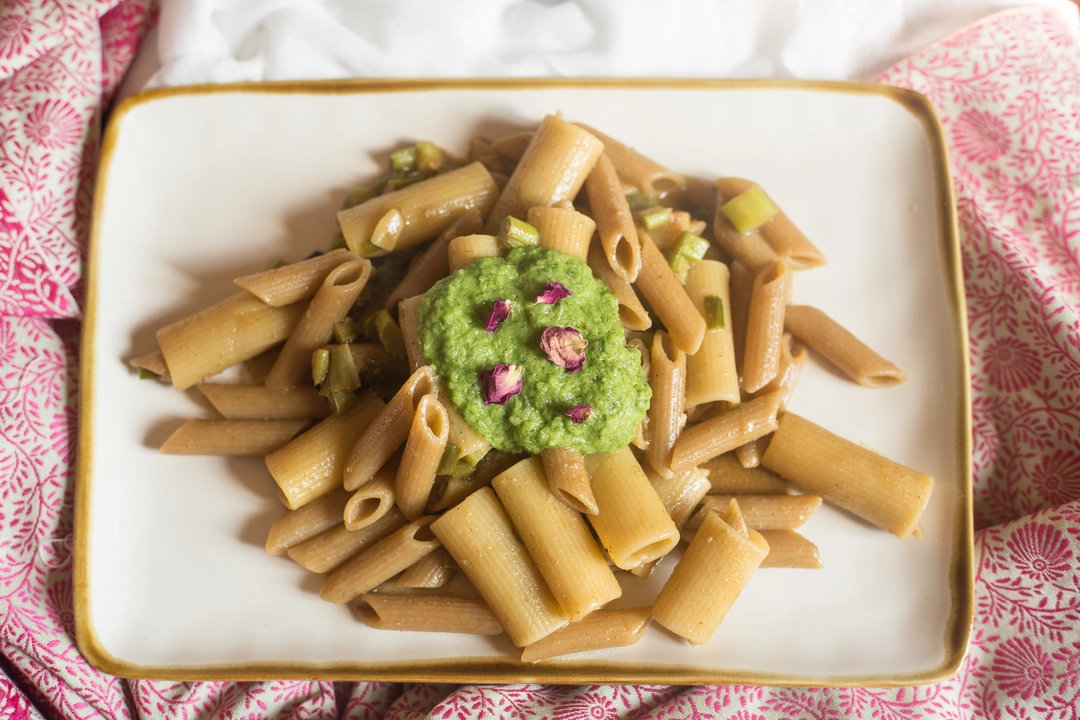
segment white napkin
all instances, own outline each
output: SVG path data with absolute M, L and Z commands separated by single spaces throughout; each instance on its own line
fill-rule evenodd
M 1069 0 L 799 0 L 473 0 L 461 3 L 450 0 L 162 0 L 157 42 L 159 67 L 141 72 L 149 87 L 214 82 L 361 77 L 597 76 L 664 77 L 770 77 L 867 80 L 904 57 L 992 12 L 1021 4 L 1070 6 Z

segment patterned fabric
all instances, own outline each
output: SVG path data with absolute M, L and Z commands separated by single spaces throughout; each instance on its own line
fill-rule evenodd
M 74 318 L 100 115 L 153 15 L 149 0 L 57 0 L 48 4 L 7 0 L 0 9 L 0 646 L 0 715 L 4 718 L 178 718 L 198 720 L 270 717 L 361 720 L 467 719 L 484 717 L 581 719 L 788 718 L 1080 718 L 1080 35 L 1077 19 L 1037 8 L 995 15 L 903 62 L 878 79 L 924 92 L 938 109 L 950 145 L 961 224 L 973 367 L 976 524 L 976 621 L 969 655 L 958 676 L 937 686 L 887 689 L 800 689 L 751 687 L 553 686 L 451 686 L 424 684 L 292 682 L 194 683 L 119 680 L 90 668 L 73 645 L 71 554 L 73 457 L 77 409 L 78 323 Z

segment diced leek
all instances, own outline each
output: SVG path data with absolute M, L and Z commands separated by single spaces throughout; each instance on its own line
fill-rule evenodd
M 438 475 L 449 475 L 453 470 L 457 463 L 461 453 L 461 447 L 448 443 L 445 448 L 436 473 Z
M 506 250 L 518 247 L 536 246 L 539 242 L 539 234 L 537 229 L 529 223 L 508 215 L 501 223 L 498 235 L 498 245 Z
M 719 208 L 739 233 L 751 232 L 759 228 L 773 218 L 780 210 L 757 185 L 736 196 Z
M 388 192 L 398 190 L 426 179 L 425 176 L 417 173 L 412 173 L 405 175 L 396 175 L 387 179 L 385 183 L 385 190 Z
M 274 260 L 269 264 L 269 269 L 273 270 L 282 267 L 286 264 L 282 259 L 278 258 Z
M 333 334 L 334 338 L 337 343 L 350 343 L 355 341 L 359 334 L 359 329 L 354 318 L 348 317 L 344 320 L 339 322 L 334 325 Z
M 657 198 L 649 196 L 639 192 L 635 191 L 627 194 L 626 199 L 631 210 L 636 211 L 643 210 L 657 205 Z
M 416 147 L 406 147 L 398 150 L 392 153 L 390 157 L 392 167 L 394 171 L 400 173 L 409 172 L 416 169 L 417 161 L 417 151 Z
M 474 473 L 474 467 L 463 460 L 459 460 L 455 465 L 453 469 L 450 473 L 451 477 L 459 480 L 468 478 Z
M 672 209 L 660 206 L 654 206 L 639 212 L 638 217 L 647 230 L 655 229 L 663 226 L 671 222 L 673 218 Z
M 707 295 L 703 298 L 707 329 L 725 328 L 724 310 L 722 298 L 714 295 Z
M 386 351 L 392 356 L 398 358 L 406 358 L 404 339 L 400 328 L 387 311 L 383 308 L 375 316 L 374 322 L 378 338 Z
M 490 447 L 483 447 L 468 455 L 463 456 L 461 460 L 474 467 L 486 456 L 490 449 Z
M 689 259 L 682 255 L 674 254 L 669 259 L 669 265 L 679 282 L 685 284 L 691 264 Z
M 330 392 L 328 396 L 335 415 L 339 416 L 347 412 L 357 404 L 357 397 L 352 391 L 339 391 L 335 390 Z
M 139 376 L 140 380 L 162 380 L 161 376 L 154 372 L 145 368 L 139 367 Z
M 356 365 L 349 344 L 342 344 L 334 347 L 330 350 L 330 367 L 328 375 L 328 383 L 330 390 L 344 390 L 353 391 L 360 388 L 361 383 Z
M 431 173 L 438 172 L 442 167 L 444 163 L 444 157 L 442 151 L 434 144 L 428 141 L 419 141 L 416 145 L 416 164 L 418 171 Z
M 363 334 L 368 340 L 377 342 L 379 338 L 377 329 L 375 319 L 381 309 L 374 305 L 368 305 L 359 315 L 356 320 L 359 332 Z
M 709 248 L 709 241 L 689 231 L 684 231 L 678 238 L 668 253 L 669 265 L 680 281 L 685 283 L 687 273 L 689 268 L 701 260 Z
M 342 208 L 343 210 L 351 208 L 361 204 L 377 196 L 381 193 L 381 187 L 377 186 L 367 186 L 355 188 L 349 192 L 343 201 Z
M 365 257 L 369 257 L 386 251 L 369 241 L 364 241 L 361 245 L 360 250 L 360 254 Z
M 329 371 L 330 361 L 330 351 L 326 348 L 318 348 L 313 352 L 312 361 L 312 379 L 314 385 L 319 386 L 323 384 Z

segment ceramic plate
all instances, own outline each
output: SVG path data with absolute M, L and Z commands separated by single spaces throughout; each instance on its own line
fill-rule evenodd
M 926 683 L 952 674 L 963 658 L 972 614 L 969 413 L 965 326 L 954 212 L 941 129 L 927 100 L 911 91 L 867 85 L 715 82 L 494 81 L 455 83 L 355 83 L 218 86 L 152 92 L 127 101 L 108 127 L 96 198 L 83 349 L 83 404 L 77 514 L 76 601 L 79 648 L 93 664 L 116 675 L 147 677 L 239 679 L 295 677 L 462 681 L 637 682 L 869 685 Z M 138 380 L 125 361 L 155 349 L 154 330 L 235 292 L 230 279 L 263 269 L 275 258 L 298 259 L 331 243 L 336 211 L 348 189 L 378 175 L 392 149 L 426 138 L 463 155 L 473 135 L 497 136 L 532 126 L 555 109 L 596 127 L 676 170 L 705 178 L 730 175 L 756 179 L 830 259 L 826 267 L 796 275 L 795 302 L 820 306 L 909 374 L 906 385 L 869 391 L 839 377 L 815 358 L 808 364 L 790 409 L 852 440 L 935 477 L 937 484 L 921 523 L 926 539 L 901 541 L 843 512 L 825 506 L 801 531 L 821 548 L 824 570 L 759 570 L 710 642 L 696 649 L 653 624 L 639 645 L 531 665 L 521 665 L 507 639 L 378 631 L 365 628 L 347 609 L 318 599 L 321 578 L 262 550 L 269 524 L 283 511 L 262 460 L 163 456 L 155 449 L 185 418 L 213 416 L 198 394 Z M 669 561 L 647 582 L 628 578 L 622 606 L 648 601 L 671 571 Z

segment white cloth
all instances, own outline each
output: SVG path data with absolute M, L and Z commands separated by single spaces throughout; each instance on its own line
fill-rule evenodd
M 648 77 L 764 77 L 867 80 L 904 57 L 988 14 L 1021 4 L 1070 6 L 1069 0 L 705 0 L 403 0 L 162 0 L 157 42 L 158 67 L 144 61 L 138 86 L 165 86 L 214 82 L 362 77 L 606 76 Z

